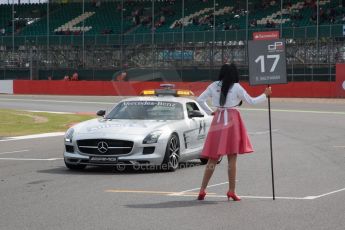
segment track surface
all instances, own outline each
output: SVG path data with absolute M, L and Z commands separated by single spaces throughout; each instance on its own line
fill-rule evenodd
M 227 189 L 226 158 L 218 166 L 208 188 L 209 194 L 203 202 L 195 200 L 202 177 L 204 167 L 194 161 L 183 164 L 180 169 L 173 173 L 165 173 L 152 170 L 131 170 L 91 167 L 81 172 L 74 172 L 66 169 L 62 160 L 63 142 L 62 136 L 22 140 L 0 141 L 0 229 L 8 230 L 27 229 L 169 229 L 268 229 L 272 230 L 281 229 L 321 229 L 343 230 L 345 225 L 345 121 L 345 100 L 340 100 L 272 99 L 272 119 L 276 201 L 272 200 L 271 176 L 268 131 L 268 117 L 265 104 L 254 107 L 244 106 L 241 111 L 256 152 L 238 157 L 238 172 L 237 193 L 244 198 L 241 202 L 227 201 L 225 195 Z M 10 96 L 0 95 L 0 108 L 69 112 L 94 112 L 100 109 L 110 109 L 119 98 L 111 97 L 69 97 L 47 96 Z

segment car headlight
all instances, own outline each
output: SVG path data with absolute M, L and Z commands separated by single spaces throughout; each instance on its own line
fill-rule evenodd
M 155 131 L 151 133 L 146 136 L 143 141 L 143 144 L 148 144 L 157 143 L 157 142 L 159 138 L 162 133 L 161 131 Z
M 65 142 L 69 142 L 72 143 L 73 133 L 74 135 L 74 130 L 75 129 L 72 128 L 68 129 L 65 135 Z

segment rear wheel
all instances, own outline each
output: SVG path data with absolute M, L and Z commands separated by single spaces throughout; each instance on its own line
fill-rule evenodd
M 86 165 L 77 164 L 73 164 L 67 163 L 65 160 L 65 164 L 68 169 L 75 170 L 82 170 L 86 168 Z
M 207 164 L 208 160 L 209 159 L 204 158 L 200 158 L 201 164 L 202 165 L 203 165 Z
M 180 144 L 178 136 L 174 133 L 175 134 L 172 134 L 168 141 L 167 145 L 164 159 L 162 165 L 162 170 L 165 171 L 175 171 L 179 166 L 180 148 Z

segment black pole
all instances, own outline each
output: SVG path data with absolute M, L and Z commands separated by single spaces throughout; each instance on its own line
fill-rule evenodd
M 275 200 L 275 193 L 274 178 L 274 174 L 273 159 L 273 155 L 272 138 L 272 134 L 271 117 L 271 105 L 270 96 L 268 96 L 268 102 L 269 118 L 269 125 L 270 141 L 270 147 L 271 161 L 271 165 L 272 181 L 272 186 L 273 196 L 273 200 Z M 270 87 L 269 83 L 268 86 L 269 87 Z

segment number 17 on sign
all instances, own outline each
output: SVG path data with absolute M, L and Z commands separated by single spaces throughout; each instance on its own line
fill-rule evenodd
M 274 59 L 274 61 L 270 69 L 271 74 L 273 72 L 274 72 L 280 59 L 280 55 L 278 54 L 274 54 L 276 55 L 267 55 L 266 58 L 269 59 Z M 264 73 L 265 71 L 265 57 L 264 55 L 260 55 L 260 57 L 259 55 L 255 61 L 257 63 L 261 62 L 260 63 L 260 69 L 261 73 Z

